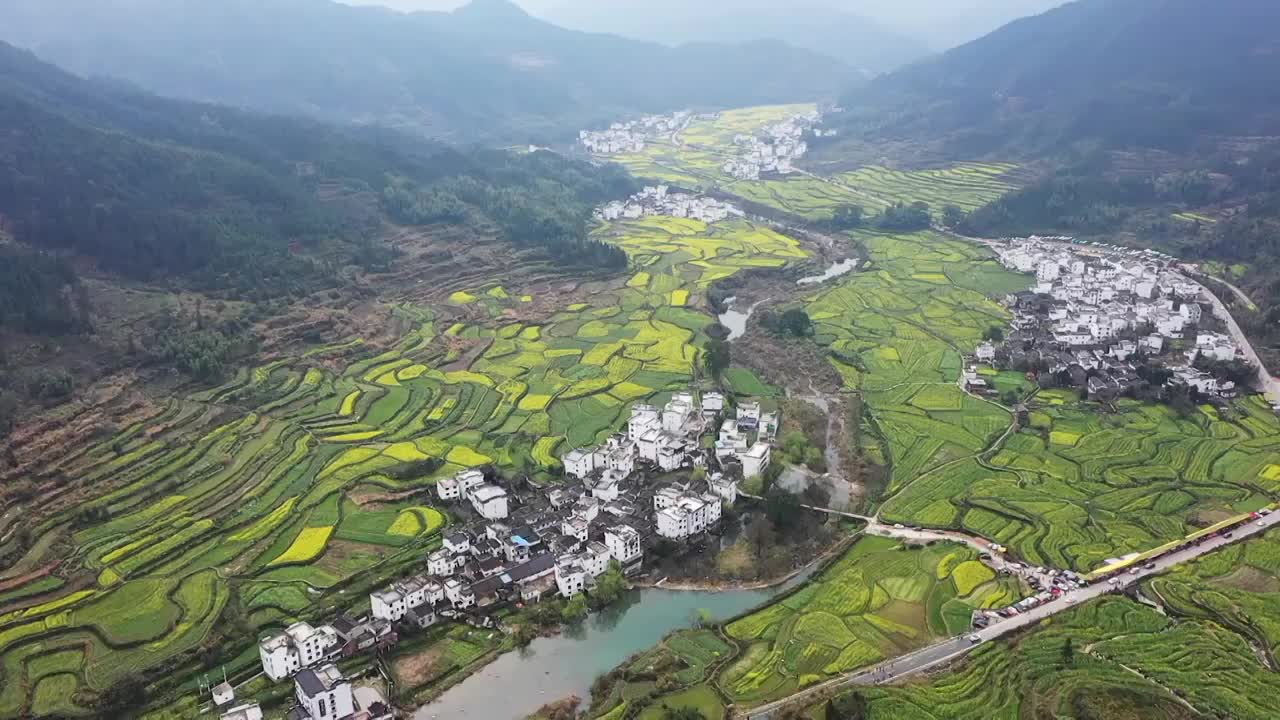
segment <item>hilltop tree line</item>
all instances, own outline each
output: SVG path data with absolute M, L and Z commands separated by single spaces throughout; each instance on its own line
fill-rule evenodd
M 868 217 L 865 210 L 862 206 L 854 204 L 842 206 L 835 210 L 829 224 L 832 229 L 842 231 L 866 228 L 889 232 L 914 232 L 928 229 L 932 222 L 931 208 L 928 203 L 918 201 L 911 203 L 898 202 L 886 208 L 878 214 Z M 961 211 L 953 206 L 947 206 L 944 212 L 945 220 L 955 221 L 958 214 L 962 215 Z
M 595 167 L 571 162 L 546 152 L 522 156 L 486 152 L 487 163 L 473 172 L 451 176 L 424 185 L 402 176 L 390 177 L 382 194 L 383 206 L 393 220 L 408 224 L 455 223 L 486 219 L 496 223 L 505 238 L 518 247 L 542 249 L 558 262 L 614 270 L 626 267 L 626 254 L 616 247 L 588 237 L 592 208 L 611 197 L 621 197 L 635 190 L 634 181 L 617 166 Z

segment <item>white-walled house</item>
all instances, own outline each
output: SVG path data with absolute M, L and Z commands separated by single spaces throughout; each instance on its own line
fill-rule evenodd
M 657 534 L 668 539 L 683 539 L 700 533 L 721 520 L 721 500 L 718 496 L 707 494 L 701 495 L 677 492 L 678 498 L 671 502 L 669 497 L 664 500 L 663 506 L 655 511 L 655 519 Z M 659 502 L 655 495 L 655 506 Z
M 752 478 L 761 475 L 771 462 L 771 447 L 765 443 L 756 443 L 741 457 L 743 465 L 743 474 L 745 478 Z
M 619 525 L 608 528 L 605 532 L 605 544 L 612 558 L 625 566 L 639 559 L 643 553 L 640 535 L 634 528 L 624 525 Z
M 485 483 L 485 479 L 483 473 L 477 470 L 467 470 L 450 477 L 442 478 L 437 481 L 436 489 L 441 500 L 458 500 L 466 496 L 471 489 Z
M 499 520 L 508 517 L 508 497 L 506 491 L 499 487 L 492 485 L 485 484 L 474 488 L 468 493 L 468 497 L 473 507 L 480 516 L 488 520 Z
M 295 696 L 300 707 L 310 720 L 337 720 L 351 716 L 355 713 L 354 697 L 351 685 L 334 665 L 330 664 L 315 670 L 302 670 L 295 679 Z
M 732 505 L 736 502 L 738 491 L 738 481 L 729 478 L 721 473 L 714 473 L 708 479 L 708 485 L 711 493 L 719 497 L 727 504 Z
M 260 660 L 265 674 L 274 681 L 278 681 L 325 659 L 331 649 L 337 646 L 339 641 L 336 631 L 332 627 L 326 626 L 315 628 L 303 621 L 289 626 L 284 632 L 265 637 L 259 644 Z
M 562 458 L 566 474 L 580 479 L 584 479 L 595 471 L 596 452 L 583 449 L 576 449 L 565 454 Z

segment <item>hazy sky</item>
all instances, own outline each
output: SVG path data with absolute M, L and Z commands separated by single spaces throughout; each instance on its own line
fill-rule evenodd
M 1003 15 L 1012 18 L 1022 14 L 1038 12 L 1067 0 L 819 0 L 824 5 L 870 15 L 927 21 L 940 17 L 958 17 L 974 13 Z M 401 10 L 450 10 L 465 4 L 467 0 L 339 0 L 348 4 L 363 5 L 381 5 Z M 517 4 L 533 14 L 563 5 L 571 4 L 572 0 L 514 0 Z M 730 8 L 747 4 L 740 0 L 688 0 L 699 4 Z M 601 4 L 609 4 L 610 0 L 592 0 Z

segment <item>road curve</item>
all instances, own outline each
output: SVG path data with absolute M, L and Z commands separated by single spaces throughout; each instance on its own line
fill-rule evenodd
M 1037 624 L 1076 605 L 1131 586 L 1146 578 L 1163 572 L 1177 565 L 1191 561 L 1225 546 L 1264 532 L 1280 524 L 1280 511 L 1250 522 L 1231 531 L 1232 537 L 1218 536 L 1167 554 L 1151 562 L 1153 568 L 1138 567 L 1135 572 L 1115 576 L 1116 583 L 1101 581 L 1064 594 L 1057 599 L 968 635 L 944 640 L 905 656 L 804 689 L 786 698 L 745 711 L 741 716 L 753 720 L 766 720 L 785 707 L 811 699 L 822 693 L 854 685 L 875 685 L 892 683 L 907 677 L 939 666 L 963 656 L 982 643 L 992 641 Z M 968 638 L 975 636 L 979 642 L 971 642 Z
M 1195 282 L 1201 289 L 1202 299 L 1213 307 L 1214 314 L 1226 324 L 1233 339 L 1247 360 L 1257 368 L 1259 389 L 1273 405 L 1280 404 L 1280 379 L 1272 377 L 1254 349 L 1249 339 L 1220 298 L 1193 278 L 1183 275 L 1191 282 Z

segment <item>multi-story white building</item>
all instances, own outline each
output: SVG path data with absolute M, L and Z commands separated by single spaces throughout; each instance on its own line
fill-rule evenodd
M 408 605 L 404 596 L 393 588 L 374 592 L 370 594 L 371 614 L 374 618 L 395 622 L 400 620 L 411 606 Z
M 672 539 L 682 539 L 702 532 L 719 521 L 721 516 L 721 501 L 719 497 L 708 494 L 679 493 L 678 499 L 672 504 L 667 497 L 663 502 L 665 506 L 655 512 L 656 527 L 658 535 Z
M 301 669 L 309 667 L 325 659 L 331 650 L 337 646 L 339 641 L 336 631 L 332 627 L 326 626 L 315 628 L 303 621 L 289 626 L 284 632 L 265 637 L 259 644 L 260 660 L 265 674 L 274 681 L 278 681 L 291 675 Z
M 437 576 L 446 577 L 453 574 L 457 566 L 455 559 L 456 556 L 443 547 L 431 553 L 428 557 L 428 572 L 433 575 Z
M 771 447 L 766 443 L 757 443 L 753 445 L 741 458 L 743 465 L 743 474 L 745 478 L 752 478 L 761 475 L 771 462 Z
M 555 570 L 555 579 L 558 591 L 562 597 L 569 598 L 587 590 L 589 574 L 577 557 L 573 556 L 557 563 Z
M 643 551 L 640 534 L 634 528 L 624 525 L 617 525 L 606 529 L 605 534 L 605 545 L 609 552 L 610 556 L 624 566 L 629 564 L 641 558 Z
M 437 483 L 436 489 L 441 500 L 458 500 L 466 496 L 470 490 L 485 483 L 485 479 L 483 473 L 477 470 L 466 470 L 454 476 L 440 479 Z
M 314 670 L 308 669 L 299 673 L 295 679 L 295 694 L 299 707 L 309 720 L 339 720 L 353 716 L 356 710 L 351 685 L 334 665 L 330 664 Z
M 702 395 L 702 409 L 705 416 L 713 416 L 723 412 L 725 405 L 725 399 L 722 393 L 716 392 L 710 392 Z
M 506 491 L 499 487 L 492 485 L 485 484 L 474 488 L 468 493 L 469 500 L 476 511 L 480 516 L 488 520 L 499 520 L 508 517 L 508 497 Z
M 628 423 L 628 439 L 635 443 L 644 434 L 652 430 L 660 430 L 661 424 L 658 410 L 650 405 L 641 404 L 633 407 Z
M 371 614 L 373 618 L 396 622 L 401 620 L 410 609 L 420 607 L 428 601 L 428 594 L 434 587 L 438 588 L 438 584 L 424 577 L 413 577 L 393 583 L 389 588 L 370 594 Z
M 576 449 L 565 454 L 562 458 L 566 474 L 580 479 L 584 479 L 596 470 L 595 462 L 597 454 L 594 450 Z
M 475 594 L 468 585 L 456 578 L 449 578 L 444 584 L 444 591 L 445 597 L 456 609 L 464 609 L 472 607 L 476 604 L 477 600 Z

